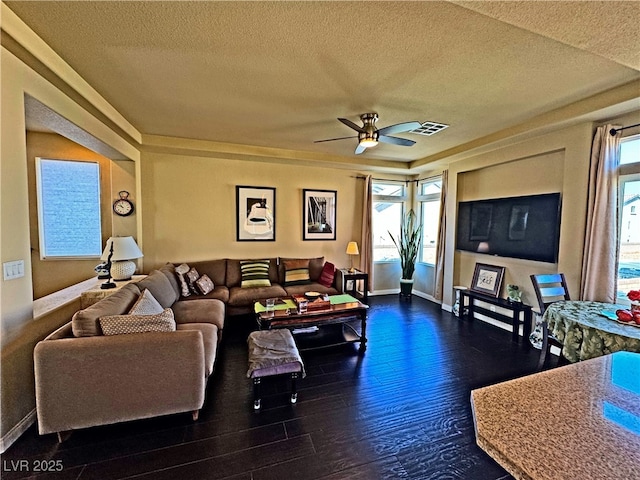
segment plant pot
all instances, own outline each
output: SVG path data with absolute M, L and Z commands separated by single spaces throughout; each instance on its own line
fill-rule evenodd
M 414 280 L 412 279 L 400 279 L 400 295 L 404 297 L 408 297 L 411 296 L 413 287 Z

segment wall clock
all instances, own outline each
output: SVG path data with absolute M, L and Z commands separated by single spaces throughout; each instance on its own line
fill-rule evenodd
M 124 191 L 119 191 L 119 197 L 113 204 L 113 209 L 114 213 L 120 216 L 127 216 L 132 214 L 134 210 L 134 206 L 132 202 L 128 198 L 130 192 Z

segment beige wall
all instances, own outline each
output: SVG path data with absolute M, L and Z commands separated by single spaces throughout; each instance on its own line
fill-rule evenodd
M 524 287 L 525 300 L 530 302 L 535 299 L 529 278 L 530 274 L 561 271 L 565 273 L 573 297 L 578 298 L 581 277 L 582 247 L 585 226 L 588 171 L 593 126 L 589 122 L 510 145 L 450 164 L 449 172 L 449 196 L 456 200 L 448 204 L 447 213 L 449 227 L 447 231 L 444 300 L 445 309 L 453 304 L 453 285 L 470 286 L 474 268 L 476 262 L 487 263 L 506 267 L 504 285 L 511 283 Z M 562 206 L 559 256 L 557 264 L 491 256 L 455 250 L 455 219 L 458 201 L 558 192 L 562 194 Z
M 349 259 L 345 252 L 347 243 L 353 240 L 360 242 L 361 218 L 361 200 L 364 184 L 354 171 L 290 165 L 157 153 L 142 153 L 142 187 L 144 216 L 143 233 L 144 239 L 144 267 L 145 273 L 170 261 L 190 261 L 219 258 L 251 258 L 281 256 L 297 257 L 322 256 L 340 267 L 349 265 Z M 276 189 L 275 213 L 276 221 L 276 240 L 265 242 L 236 242 L 236 185 L 271 187 Z M 302 241 L 302 194 L 303 189 L 337 190 L 337 224 L 335 241 Z

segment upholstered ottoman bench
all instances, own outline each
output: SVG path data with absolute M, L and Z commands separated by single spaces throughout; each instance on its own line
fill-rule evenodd
M 254 397 L 254 410 L 259 410 L 261 406 L 261 395 L 260 388 L 262 378 L 278 375 L 291 374 L 291 395 L 290 400 L 293 405 L 297 400 L 296 381 L 300 375 L 305 376 L 304 366 L 291 332 L 286 329 L 275 329 L 271 330 L 255 331 L 248 336 L 248 352 L 249 368 L 246 376 L 253 379 Z

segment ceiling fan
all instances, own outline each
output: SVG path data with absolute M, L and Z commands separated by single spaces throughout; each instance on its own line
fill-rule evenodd
M 404 146 L 412 146 L 416 143 L 415 141 L 392 136 L 390 134 L 405 132 L 419 128 L 423 125 L 419 122 L 415 121 L 396 124 L 379 129 L 374 125 L 378 119 L 378 113 L 365 113 L 360 116 L 364 126 L 360 126 L 345 118 L 338 118 L 339 121 L 358 132 L 358 136 L 341 137 L 316 141 L 313 143 L 318 143 L 345 139 L 350 138 L 358 138 L 359 143 L 355 150 L 355 154 L 361 154 L 368 148 L 374 147 L 380 142 Z

